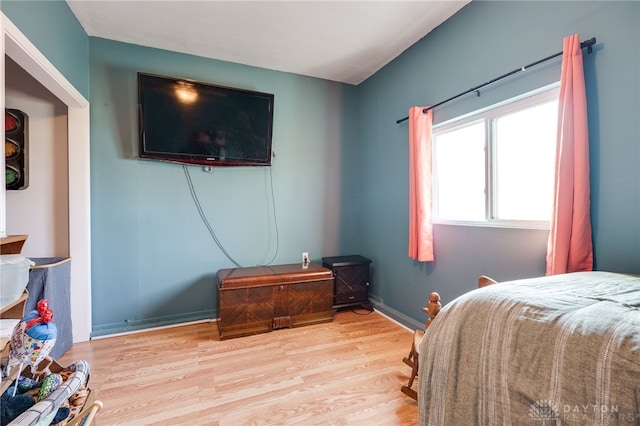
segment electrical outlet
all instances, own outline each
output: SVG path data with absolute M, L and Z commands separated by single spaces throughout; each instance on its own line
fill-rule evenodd
M 303 252 L 302 255 L 302 263 L 305 264 L 309 263 L 309 256 L 308 252 Z

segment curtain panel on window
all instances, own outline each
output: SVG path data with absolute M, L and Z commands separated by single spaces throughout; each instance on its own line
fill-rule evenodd
M 556 150 L 554 203 L 548 243 L 546 275 L 552 275 L 580 271 L 590 271 L 593 267 L 593 255 L 590 210 L 590 188 L 588 132 L 586 95 L 583 67 L 583 59 L 579 35 L 577 34 L 564 38 L 558 114 L 558 137 Z
M 422 112 L 425 107 L 410 107 L 409 112 L 409 234 L 409 241 L 408 254 L 410 258 L 423 262 L 434 260 L 432 219 L 432 109 L 426 113 Z

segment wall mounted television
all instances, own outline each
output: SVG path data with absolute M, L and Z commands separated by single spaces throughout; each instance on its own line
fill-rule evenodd
M 185 79 L 148 74 L 138 72 L 139 158 L 211 166 L 271 166 L 274 94 L 227 87 Z

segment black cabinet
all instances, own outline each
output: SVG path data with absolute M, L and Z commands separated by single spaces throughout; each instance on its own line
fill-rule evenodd
M 334 301 L 333 308 L 336 309 L 353 306 L 363 306 L 370 310 L 373 309 L 368 297 L 369 277 L 369 265 L 372 261 L 360 255 L 347 255 L 349 256 L 325 257 L 322 258 L 323 266 L 332 270 L 335 279 L 334 286 Z

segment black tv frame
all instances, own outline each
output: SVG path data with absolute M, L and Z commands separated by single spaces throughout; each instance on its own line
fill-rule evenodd
M 275 98 L 274 94 L 218 85 L 195 80 L 138 72 L 137 76 L 138 94 L 139 158 L 177 163 L 210 166 L 270 166 L 272 157 L 273 116 Z M 171 88 L 186 87 L 205 99 L 191 105 L 178 101 L 177 96 L 169 93 Z M 220 140 L 219 134 L 237 136 L 230 145 L 240 154 L 231 155 L 214 152 L 215 144 L 211 140 Z M 208 149 L 200 151 L 201 144 L 197 144 L 193 141 L 205 138 Z M 166 135 L 168 140 L 160 140 L 159 134 Z M 154 135 L 159 140 L 147 140 Z M 258 134 L 250 129 L 259 128 Z

